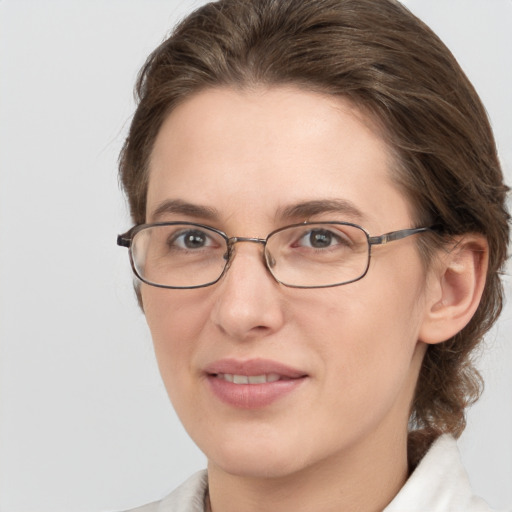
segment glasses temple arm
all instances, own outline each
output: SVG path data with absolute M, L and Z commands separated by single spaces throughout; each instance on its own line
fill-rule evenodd
M 407 229 L 396 231 L 391 232 L 378 236 L 369 237 L 369 241 L 370 245 L 384 245 L 390 242 L 402 239 L 415 234 L 433 230 L 429 227 L 424 227 L 422 228 L 415 228 Z
M 127 233 L 116 236 L 118 237 L 117 238 L 117 245 L 120 246 L 129 248 L 131 245 L 131 238 L 129 238 L 127 237 Z

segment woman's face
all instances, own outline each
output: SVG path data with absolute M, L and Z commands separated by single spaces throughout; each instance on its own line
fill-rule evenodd
M 425 274 L 413 236 L 391 244 L 374 248 L 368 274 L 357 282 L 332 288 L 306 289 L 289 288 L 275 282 L 263 263 L 261 244 L 238 242 L 231 266 L 219 282 L 207 288 L 175 290 L 141 285 L 142 298 L 162 377 L 174 407 L 190 435 L 207 456 L 211 465 L 233 474 L 259 476 L 285 476 L 324 461 L 337 461 L 355 454 L 369 454 L 398 436 L 405 436 L 411 401 L 425 346 L 418 341 L 426 304 Z M 190 221 L 210 225 L 232 236 L 265 238 L 270 232 L 285 225 L 307 221 L 350 221 L 364 226 L 372 236 L 412 226 L 410 205 L 390 178 L 393 162 L 387 149 L 368 120 L 346 101 L 294 88 L 281 87 L 243 91 L 222 88 L 203 91 L 185 101 L 172 112 L 160 130 L 152 153 L 146 221 Z

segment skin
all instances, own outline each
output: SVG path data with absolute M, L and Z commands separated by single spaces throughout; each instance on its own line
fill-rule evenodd
M 322 289 L 293 289 L 277 284 L 263 264 L 259 244 L 240 243 L 227 274 L 214 286 L 190 290 L 168 290 L 141 284 L 142 299 L 163 381 L 174 406 L 188 432 L 208 458 L 210 495 L 213 511 L 351 511 L 378 511 L 388 504 L 407 478 L 407 424 L 414 388 L 426 346 L 421 340 L 429 313 L 441 290 L 422 264 L 412 237 L 373 249 L 369 273 L 361 280 L 344 286 Z M 285 225 L 306 220 L 352 221 L 362 225 L 373 235 L 413 227 L 410 203 L 391 180 L 393 161 L 373 124 L 346 101 L 294 88 L 275 87 L 248 90 L 208 89 L 186 100 L 169 115 L 157 137 L 151 159 L 146 222 L 184 220 L 207 224 L 225 231 L 229 236 L 266 237 L 269 232 Z M 204 366 L 225 357 L 244 361 L 262 357 L 300 369 L 308 376 L 295 391 L 259 410 L 244 410 L 224 404 L 211 393 L 204 371 Z M 282 209 L 308 200 L 346 200 L 359 211 L 328 211 L 282 218 Z M 158 207 L 167 200 L 177 200 L 209 208 L 208 215 L 175 209 L 156 215 Z

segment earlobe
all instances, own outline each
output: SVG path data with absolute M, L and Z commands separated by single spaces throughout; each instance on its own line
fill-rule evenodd
M 432 267 L 429 278 L 424 320 L 420 330 L 419 340 L 428 344 L 440 343 L 449 339 L 464 328 L 469 323 L 479 304 L 484 289 L 488 262 L 488 245 L 484 236 L 476 234 L 469 234 L 458 237 L 447 249 L 442 249 L 437 257 L 438 261 L 432 262 Z

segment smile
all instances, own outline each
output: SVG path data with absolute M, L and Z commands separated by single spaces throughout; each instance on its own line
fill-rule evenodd
M 215 377 L 219 378 L 231 383 L 238 384 L 260 384 L 271 383 L 276 382 L 280 380 L 289 380 L 289 378 L 284 377 L 276 373 L 272 373 L 252 376 L 224 373 L 220 373 L 215 375 Z
M 308 379 L 307 373 L 275 361 L 260 359 L 247 360 L 243 361 L 232 359 L 223 359 L 212 363 L 204 369 L 209 390 L 215 397 L 228 406 L 240 409 L 256 409 L 263 408 L 280 401 L 301 388 Z

